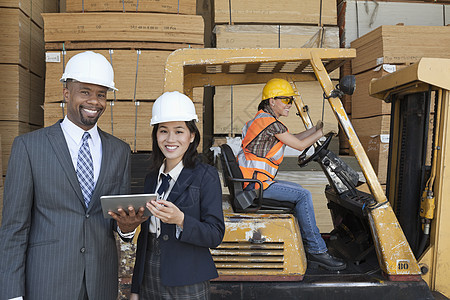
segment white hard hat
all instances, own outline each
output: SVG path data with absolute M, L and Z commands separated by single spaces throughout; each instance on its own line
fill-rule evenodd
M 112 67 L 108 60 L 101 54 L 90 51 L 85 51 L 87 52 L 80 53 L 74 56 L 67 62 L 64 73 L 60 81 L 65 83 L 67 79 L 73 79 L 80 82 L 94 84 L 106 87 L 110 90 L 116 90 L 114 82 L 114 72 Z
M 179 92 L 175 91 L 176 92 L 166 92 L 159 97 L 158 97 L 153 106 L 152 111 L 151 126 L 159 123 L 175 121 L 187 121 L 196 120 L 198 123 L 198 116 L 196 115 L 195 108 L 194 104 L 189 97 Z

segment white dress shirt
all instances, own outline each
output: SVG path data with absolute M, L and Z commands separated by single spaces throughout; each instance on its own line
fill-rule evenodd
M 180 174 L 184 167 L 183 163 L 181 160 L 170 172 L 166 174 L 163 172 L 165 167 L 165 161 L 161 166 L 159 170 L 158 179 L 158 183 L 156 187 L 156 191 L 158 190 L 162 182 L 161 178 L 161 174 L 170 175 L 171 179 L 169 182 L 169 186 L 167 190 L 162 195 L 158 195 L 158 199 L 168 200 L 167 199 Z M 156 236 L 159 237 L 161 230 L 161 223 L 160 219 L 153 216 L 152 215 L 150 219 L 149 230 L 152 233 L 156 233 Z M 177 224 L 176 229 L 176 237 L 178 238 L 182 230 Z
M 78 155 L 79 149 L 82 144 L 82 137 L 85 131 L 81 128 L 76 125 L 65 116 L 64 120 L 60 124 L 64 134 L 75 170 L 76 170 L 77 166 Z M 101 139 L 99 135 L 98 130 L 97 124 L 95 124 L 94 127 L 87 131 L 91 137 L 88 141 L 89 146 L 91 155 L 93 160 L 94 174 L 94 188 L 98 179 L 100 171 L 101 166 L 102 154 L 102 148 Z

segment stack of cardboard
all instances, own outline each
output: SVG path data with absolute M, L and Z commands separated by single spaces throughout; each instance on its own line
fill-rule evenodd
M 99 124 L 102 129 L 129 143 L 133 151 L 151 151 L 151 129 L 150 124 L 152 102 L 163 93 L 165 61 L 173 50 L 186 47 L 203 47 L 204 29 L 202 17 L 195 15 L 195 0 L 178 1 L 170 0 L 145 2 L 133 1 L 121 2 L 92 0 L 88 1 L 74 0 L 66 0 L 67 13 L 53 14 L 44 14 L 47 75 L 45 94 L 45 126 L 50 125 L 64 116 L 65 109 L 62 97 L 62 85 L 59 81 L 67 61 L 74 55 L 87 50 L 91 50 L 102 54 L 112 63 L 115 73 L 115 83 L 119 91 L 108 94 L 109 104 L 107 110 L 99 120 Z M 198 89 L 193 93 L 198 115 L 202 116 L 202 89 Z
M 242 23 L 287 24 L 321 24 L 336 25 L 337 16 L 336 13 L 336 0 L 324 0 L 320 1 L 308 0 L 301 1 L 289 0 L 280 0 L 276 2 L 269 0 L 248 0 L 244 1 L 240 0 L 214 0 L 215 19 L 215 23 L 220 24 L 227 23 L 231 24 Z
M 45 74 L 43 20 L 41 16 L 41 12 L 56 12 L 59 8 L 57 0 L 0 0 L 0 26 L 2 30 L 0 34 L 0 73 L 2 77 L 0 84 L 0 108 L 0 133 L 2 137 L 2 144 L 3 154 L 1 158 L 3 169 L 0 169 L 1 175 L 5 174 L 13 140 L 17 135 L 25 133 L 43 126 L 43 111 L 41 106 L 44 101 L 44 78 Z
M 352 42 L 361 37 L 373 31 L 383 25 L 392 25 L 401 24 L 409 26 L 415 25 L 422 26 L 447 26 L 450 22 L 450 6 L 447 1 L 427 1 L 432 3 L 425 3 L 417 1 L 376 1 L 354 0 L 338 0 L 338 21 L 340 41 L 341 47 L 349 48 Z M 369 52 L 358 53 L 353 66 L 357 69 L 352 71 L 352 66 L 350 65 L 341 68 L 341 75 L 358 74 L 366 71 L 374 66 L 368 67 L 366 59 L 375 60 L 383 56 L 380 52 L 373 52 L 375 48 L 370 48 Z M 368 74 L 362 75 L 357 78 L 357 88 L 356 92 L 359 96 L 354 96 L 353 99 L 358 99 L 363 91 L 365 99 L 369 99 L 367 88 L 371 78 L 376 78 L 391 71 L 392 67 L 389 67 L 388 71 L 381 69 L 372 72 L 372 75 Z M 340 134 L 340 154 L 350 154 L 350 146 L 346 137 Z M 352 117 L 352 97 L 344 96 L 344 106 L 351 119 Z M 361 103 L 355 103 L 355 112 L 359 118 L 358 114 L 368 110 L 363 108 L 368 104 L 366 102 L 357 101 Z M 403 64 L 405 57 L 400 57 L 397 62 L 393 62 L 391 57 L 386 57 L 385 63 Z M 406 45 L 402 42 L 397 42 L 395 39 L 391 42 L 402 47 Z M 388 105 L 384 105 L 383 114 L 388 114 Z M 414 38 L 414 40 L 421 44 L 419 48 L 425 43 L 419 39 Z M 403 53 L 402 49 L 395 49 L 396 54 Z M 369 105 L 373 105 L 375 101 L 370 101 Z M 375 105 L 383 105 L 379 101 Z M 366 48 L 373 45 L 366 44 Z M 358 47 L 353 44 L 352 47 Z
M 298 48 L 302 47 L 317 48 L 321 47 L 332 48 L 339 48 L 339 42 L 336 9 L 336 3 L 332 0 L 321 1 L 309 0 L 305 1 L 283 0 L 274 6 L 272 1 L 239 1 L 215 0 L 215 26 L 214 31 L 216 39 L 215 44 L 217 48 L 241 48 L 250 47 L 273 48 Z M 216 87 L 214 102 L 214 135 L 218 137 L 226 135 L 240 135 L 245 122 L 254 117 L 262 95 L 263 84 L 227 87 Z M 323 92 L 318 82 L 303 82 L 296 84 L 304 102 L 308 105 L 313 123 L 322 118 Z M 305 129 L 293 106 L 290 115 L 282 120 L 292 132 L 297 132 Z M 325 123 L 329 124 L 329 128 L 337 131 L 337 122 L 329 105 L 325 103 Z M 331 74 L 333 79 L 338 79 L 339 75 L 338 71 Z
M 447 26 L 450 22 L 450 4 L 426 3 L 415 1 L 377 1 L 355 0 L 345 0 L 339 2 L 338 9 L 338 21 L 340 32 L 341 47 L 348 48 L 353 41 L 383 25 L 394 25 L 401 24 L 409 26 L 413 25 L 424 26 Z M 431 2 L 440 2 L 438 1 L 428 1 Z
M 380 27 L 352 42 L 351 46 L 356 48 L 357 56 L 352 62 L 352 72 L 356 75 L 357 88 L 352 97 L 352 123 L 368 155 L 381 183 L 386 183 L 387 173 L 388 148 L 390 127 L 390 104 L 369 96 L 369 84 L 372 79 L 381 77 L 417 61 L 422 57 L 433 57 L 450 58 L 450 27 L 444 26 L 413 26 L 387 25 Z

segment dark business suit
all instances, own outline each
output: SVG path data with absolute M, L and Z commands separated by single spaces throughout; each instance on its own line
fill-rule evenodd
M 84 205 L 83 197 L 60 123 L 61 120 L 54 125 L 18 137 L 14 140 L 5 183 L 2 227 L 0 229 L 0 299 L 6 299 L 17 296 L 25 296 L 25 300 L 34 299 L 78 299 L 84 275 L 86 279 L 86 289 L 90 299 L 116 299 L 118 275 L 117 252 L 113 232 L 114 222 L 103 217 L 99 199 L 101 195 L 128 193 L 130 178 L 130 149 L 127 144 L 99 129 L 99 133 L 102 143 L 102 158 L 100 174 L 88 208 Z
M 184 167 L 169 195 L 167 200 L 175 204 L 184 214 L 183 230 L 179 239 L 175 238 L 176 225 L 161 223 L 160 245 L 161 253 L 161 271 L 160 275 L 162 284 L 168 286 L 174 286 L 189 285 L 211 279 L 218 276 L 215 266 L 208 248 L 217 247 L 222 241 L 225 229 L 222 207 L 221 187 L 217 171 L 214 167 L 198 162 L 194 169 Z M 145 258 L 149 232 L 149 220 L 141 224 L 141 230 L 138 241 L 136 259 L 133 275 L 132 292 L 138 294 L 143 278 Z M 144 192 L 151 193 L 155 192 L 157 181 L 158 171 L 148 174 L 145 180 Z

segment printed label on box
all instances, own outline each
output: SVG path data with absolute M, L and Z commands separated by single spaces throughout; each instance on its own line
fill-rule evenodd
M 389 134 L 380 134 L 380 139 L 382 143 L 389 143 L 389 136 L 390 138 Z
M 395 72 L 396 70 L 396 65 L 387 64 L 383 64 L 383 68 L 386 72 L 391 73 Z
M 46 60 L 44 61 L 48 62 L 59 63 L 61 62 L 61 56 L 60 52 L 46 52 Z

